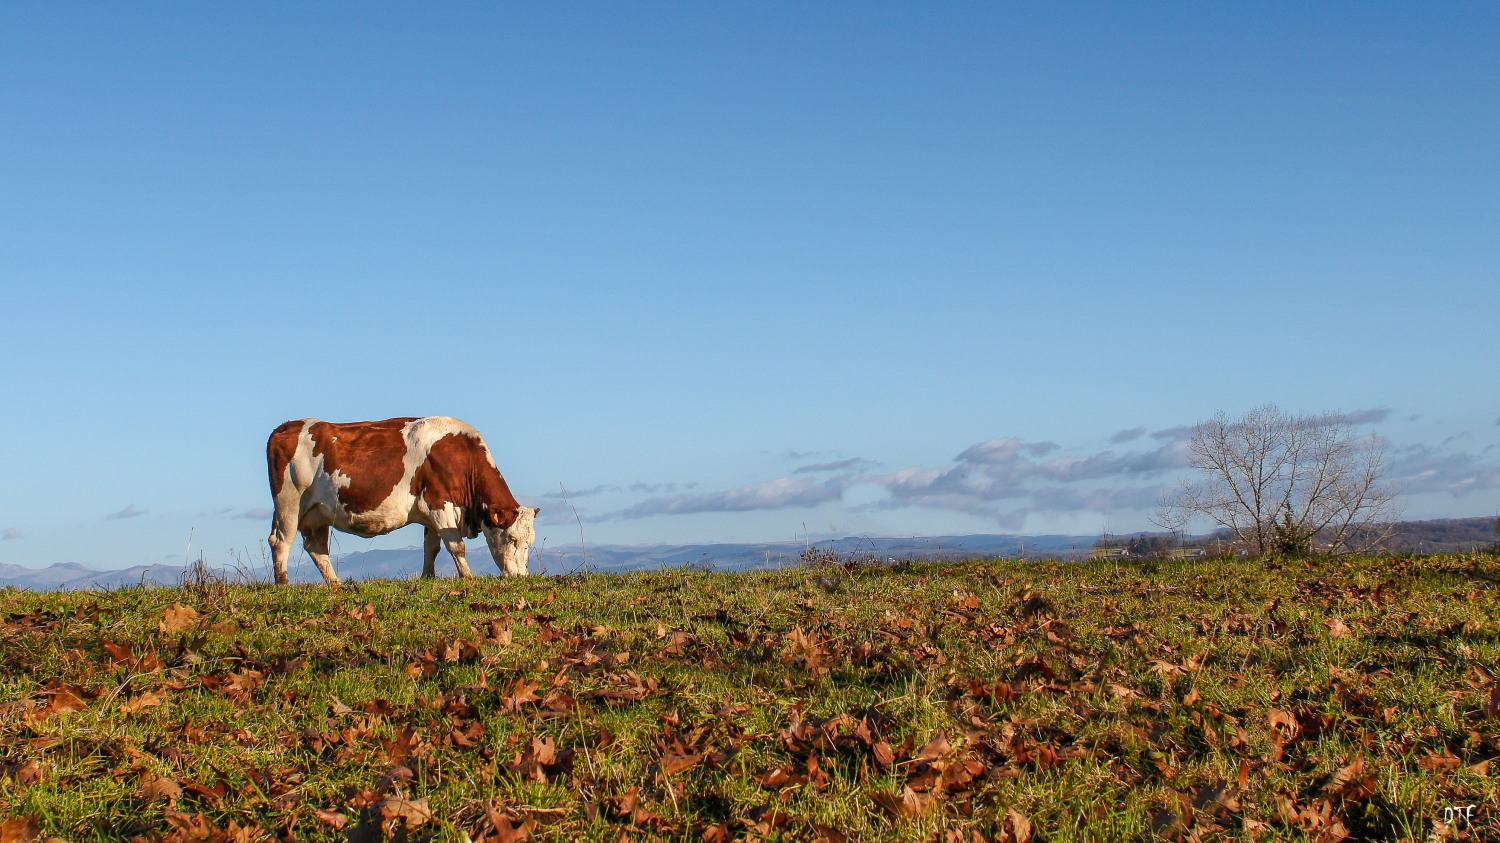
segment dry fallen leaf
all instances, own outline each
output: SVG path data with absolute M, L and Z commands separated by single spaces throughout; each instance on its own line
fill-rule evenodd
M 527 681 L 523 678 L 515 681 L 511 687 L 510 693 L 503 698 L 502 703 L 507 711 L 517 711 L 523 704 L 536 701 L 541 698 L 535 693 L 539 683 Z
M 359 827 L 350 833 L 350 839 L 354 841 L 408 839 L 409 832 L 431 821 L 433 817 L 426 798 L 411 801 L 393 797 L 381 800 L 366 810 L 364 818 Z
M 65 843 L 57 838 L 41 836 L 39 825 L 35 818 L 17 816 L 0 824 L 0 843 Z
M 229 691 L 231 696 L 248 694 L 264 682 L 264 674 L 260 671 L 247 668 L 241 672 L 231 675 L 228 682 L 223 686 Z
M 1366 766 L 1362 757 L 1356 757 L 1348 764 L 1336 772 L 1324 787 L 1324 791 L 1339 791 L 1356 783 L 1365 774 Z
M 36 722 L 41 722 L 53 716 L 86 710 L 88 704 L 87 699 L 90 695 L 83 689 L 78 687 L 59 684 L 48 691 L 49 699 L 47 706 L 42 710 L 31 715 L 31 719 Z
M 164 617 L 157 627 L 162 634 L 169 634 L 186 631 L 193 628 L 197 625 L 200 615 L 195 609 L 175 603 L 165 611 Z
M 899 794 L 880 792 L 871 794 L 872 800 L 895 818 L 915 818 L 928 812 L 936 803 L 935 797 L 929 793 L 918 793 L 908 786 Z
M 29 758 L 13 770 L 11 774 L 19 784 L 30 785 L 40 780 L 42 775 L 41 765 L 36 758 Z
M 423 745 L 424 741 L 415 728 L 407 728 L 398 734 L 394 740 L 380 742 L 386 753 L 387 760 L 394 765 L 399 765 L 406 760 L 412 757 L 415 751 Z
M 478 843 L 517 843 L 530 837 L 530 832 L 536 827 L 536 821 L 528 816 L 522 820 L 513 821 L 488 800 L 483 803 L 486 820 L 494 833 L 475 838 Z
M 1154 659 L 1149 662 L 1148 671 L 1155 674 L 1168 678 L 1170 678 L 1184 674 L 1186 672 L 1183 667 L 1167 661 L 1159 659 Z
M 1033 831 L 1031 821 L 1024 815 L 1012 808 L 1008 811 L 1005 824 L 1009 839 L 1015 843 L 1028 843 L 1032 839 Z
M 136 793 L 137 797 L 147 802 L 160 801 L 166 801 L 170 804 L 175 804 L 175 800 L 182 794 L 182 788 L 175 780 L 154 776 L 144 782 Z
M 161 705 L 167 698 L 167 693 L 152 691 L 147 691 L 121 705 L 120 712 L 127 714 L 135 714 L 148 708 Z
M 1445 749 L 1441 755 L 1434 753 L 1428 755 L 1418 760 L 1418 765 L 1434 773 L 1441 774 L 1452 772 L 1462 765 L 1461 760 L 1453 755 L 1451 751 Z
M 1300 727 L 1295 716 L 1290 712 L 1272 708 L 1268 712 L 1268 725 L 1283 740 L 1288 740 L 1297 736 L 1300 732 Z
M 30 817 L 15 817 L 0 824 L 0 843 L 32 843 L 39 838 L 40 832 L 36 820 Z
M 660 769 L 664 775 L 672 775 L 695 767 L 704 760 L 705 756 L 701 754 L 670 754 L 664 754 L 660 762 Z
M 916 757 L 917 761 L 933 761 L 941 759 L 951 751 L 951 746 L 945 735 L 939 734 L 919 751 Z

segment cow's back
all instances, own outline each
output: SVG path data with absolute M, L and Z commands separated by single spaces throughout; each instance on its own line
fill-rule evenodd
M 476 478 L 486 491 L 500 475 L 479 433 L 466 423 L 447 417 L 408 417 L 371 422 L 331 423 L 309 418 L 280 425 L 268 440 L 268 466 L 273 496 L 290 504 L 294 498 L 303 524 L 329 524 L 337 529 L 361 535 L 378 535 L 419 520 L 441 527 L 459 527 L 471 517 Z
M 401 487 L 403 478 L 409 476 L 408 464 L 411 460 L 405 429 L 415 419 L 400 418 L 381 421 L 338 424 L 315 422 L 306 428 L 312 442 L 311 457 L 332 480 L 342 507 L 351 514 L 369 513 L 376 509 Z

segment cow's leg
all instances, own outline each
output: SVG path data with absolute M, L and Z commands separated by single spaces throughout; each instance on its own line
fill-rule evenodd
M 435 561 L 439 551 L 441 542 L 437 530 L 430 526 L 424 528 L 424 561 L 422 573 L 422 578 L 435 578 Z
M 330 530 L 328 526 L 323 526 L 302 531 L 304 547 L 313 560 L 325 580 L 326 584 L 330 586 L 340 586 L 340 581 L 331 563 L 329 556 L 329 534 Z
M 472 579 L 472 573 L 466 561 L 466 548 L 463 535 L 457 530 L 443 529 L 441 533 L 441 537 L 453 558 L 458 572 L 458 576 L 464 579 Z
M 275 583 L 281 585 L 288 584 L 288 562 L 293 548 L 295 537 L 298 531 L 298 519 L 295 507 L 287 508 L 278 507 L 273 518 L 273 528 L 268 540 L 272 551 L 273 571 Z

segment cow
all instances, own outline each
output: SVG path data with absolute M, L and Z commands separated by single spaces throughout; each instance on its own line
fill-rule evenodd
M 423 578 L 433 577 L 440 542 L 446 546 L 461 578 L 473 577 L 465 558 L 465 539 L 483 533 L 502 576 L 525 576 L 538 509 L 519 505 L 478 432 L 466 423 L 445 416 L 348 423 L 330 423 L 311 418 L 287 422 L 274 429 L 267 443 L 267 463 L 274 508 L 271 536 L 275 583 L 288 583 L 287 566 L 296 533 L 302 533 L 303 545 L 330 587 L 340 583 L 330 562 L 328 546 L 329 528 L 364 537 L 378 536 L 416 522 L 425 526 Z

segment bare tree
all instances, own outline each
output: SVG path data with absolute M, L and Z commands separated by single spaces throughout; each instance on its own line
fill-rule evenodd
M 1158 506 L 1155 516 L 1151 519 L 1153 523 L 1170 533 L 1174 542 L 1180 545 L 1183 541 L 1185 529 L 1191 520 L 1194 513 L 1180 507 L 1175 507 L 1163 502 Z
M 1188 445 L 1188 463 L 1203 475 L 1197 482 L 1186 482 L 1160 503 L 1155 523 L 1168 528 L 1192 517 L 1204 517 L 1232 533 L 1237 545 L 1254 554 L 1358 553 L 1373 550 L 1388 540 L 1396 520 L 1395 491 L 1381 482 L 1387 468 L 1384 447 L 1378 437 L 1358 435 L 1343 413 L 1291 416 L 1267 404 L 1232 420 L 1224 412 L 1194 426 Z

